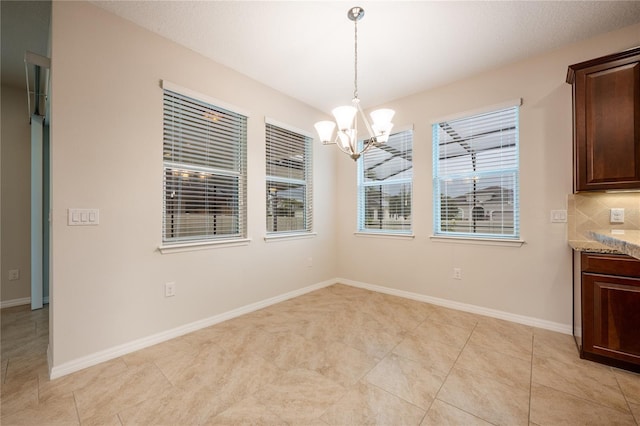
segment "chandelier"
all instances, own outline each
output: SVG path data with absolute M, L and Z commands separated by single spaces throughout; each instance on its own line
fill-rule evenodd
M 372 123 L 369 122 L 360 105 L 360 101 L 358 97 L 358 52 L 357 23 L 364 15 L 364 9 L 360 7 L 353 7 L 348 10 L 347 15 L 350 20 L 354 22 L 354 90 L 352 104 L 338 107 L 331 110 L 336 121 L 320 121 L 315 124 L 316 130 L 323 144 L 335 144 L 355 161 L 371 147 L 387 142 L 393 125 L 391 121 L 396 111 L 389 109 L 379 109 L 371 112 Z M 362 146 L 358 142 L 358 113 L 367 130 L 369 138 L 363 140 Z M 333 135 L 337 122 L 337 132 L 334 140 Z

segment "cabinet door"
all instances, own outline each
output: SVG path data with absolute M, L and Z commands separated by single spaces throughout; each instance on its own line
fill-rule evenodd
M 640 278 L 632 278 L 589 273 L 582 273 L 583 319 L 583 350 L 595 354 L 633 363 L 640 364 Z
M 640 188 L 640 52 L 636 55 L 593 65 L 575 71 L 574 91 L 575 185 L 577 191 Z

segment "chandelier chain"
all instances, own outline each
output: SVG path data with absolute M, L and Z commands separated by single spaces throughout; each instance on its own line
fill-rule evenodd
M 354 99 L 358 99 L 358 48 L 357 25 L 357 18 L 354 22 Z

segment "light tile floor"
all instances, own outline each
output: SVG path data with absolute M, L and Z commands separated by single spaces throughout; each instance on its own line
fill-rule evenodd
M 355 425 L 366 424 L 403 425 L 554 425 L 607 424 L 638 425 L 640 421 L 640 376 L 579 359 L 572 337 L 552 332 L 341 285 L 335 285 L 51 381 L 47 377 L 46 357 L 48 309 L 31 313 L 26 306 L 1 310 L 2 354 L 1 424 L 166 425 L 214 424 L 221 425 Z

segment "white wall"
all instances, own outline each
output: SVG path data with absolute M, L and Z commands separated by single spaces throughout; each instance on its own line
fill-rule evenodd
M 318 145 L 314 149 L 314 219 L 316 238 L 265 243 L 264 238 L 266 224 L 264 122 L 265 116 L 310 132 L 322 113 L 122 19 L 84 2 L 53 2 L 52 77 L 52 188 L 53 208 L 52 311 L 53 367 L 158 333 L 336 277 L 334 175 L 335 151 Z M 248 111 L 248 234 L 252 240 L 249 245 L 161 255 L 157 249 L 161 242 L 162 183 L 162 92 L 159 82 L 164 79 Z M 93 227 L 67 227 L 67 208 L 100 208 L 100 225 Z M 177 296 L 164 298 L 164 282 L 176 281 Z M 313 268 L 306 267 L 308 258 L 313 257 Z
M 388 103 L 397 110 L 396 126 L 415 124 L 414 240 L 356 237 L 356 168 L 352 161 L 332 147 L 315 146 L 314 211 L 316 238 L 265 244 L 264 116 L 313 132 L 312 124 L 324 114 L 85 2 L 54 2 L 52 53 L 52 129 L 53 241 L 51 330 L 53 367 L 158 333 L 313 284 L 338 277 L 502 311 L 567 325 L 571 323 L 571 253 L 566 242 L 566 226 L 549 223 L 549 210 L 566 208 L 566 197 L 571 191 L 571 89 L 564 81 L 567 65 L 637 45 L 638 25 L 440 88 Z M 162 178 L 162 78 L 249 111 L 248 154 L 249 245 L 163 255 L 156 250 L 161 241 Z M 430 240 L 432 218 L 431 161 L 431 120 L 520 97 L 524 99 L 521 115 L 521 229 L 526 244 L 519 248 L 435 243 Z M 96 227 L 66 227 L 67 208 L 100 208 L 100 225 Z M 163 286 L 168 280 L 177 282 L 177 297 L 163 298 Z M 451 280 L 452 267 L 463 268 L 463 281 Z M 313 257 L 313 268 L 307 268 L 307 257 Z
M 1 284 L 0 301 L 4 304 L 10 305 L 30 297 L 30 136 L 30 129 L 26 90 L 3 85 L 1 100 L 1 174 L 1 233 Z M 8 270 L 19 269 L 19 280 L 8 281 Z
M 399 126 L 414 124 L 414 240 L 394 240 L 353 236 L 356 226 L 356 190 L 355 167 L 347 157 L 338 161 L 338 180 L 346 183 L 339 192 L 338 203 L 341 207 L 339 237 L 338 274 L 343 278 L 548 321 L 568 327 L 571 323 L 572 298 L 571 251 L 567 245 L 566 224 L 551 224 L 549 218 L 551 209 L 566 209 L 567 194 L 572 193 L 572 123 L 571 86 L 564 82 L 568 65 L 633 47 L 639 43 L 640 24 L 531 59 L 503 67 L 444 87 L 410 96 L 384 105 L 397 110 L 393 121 Z M 520 116 L 521 194 L 521 236 L 527 242 L 520 248 L 434 242 L 428 238 L 432 233 L 432 148 L 431 125 L 433 121 L 446 116 L 497 104 L 517 98 L 524 98 Z M 462 268 L 463 279 L 459 281 L 451 279 L 454 266 Z

